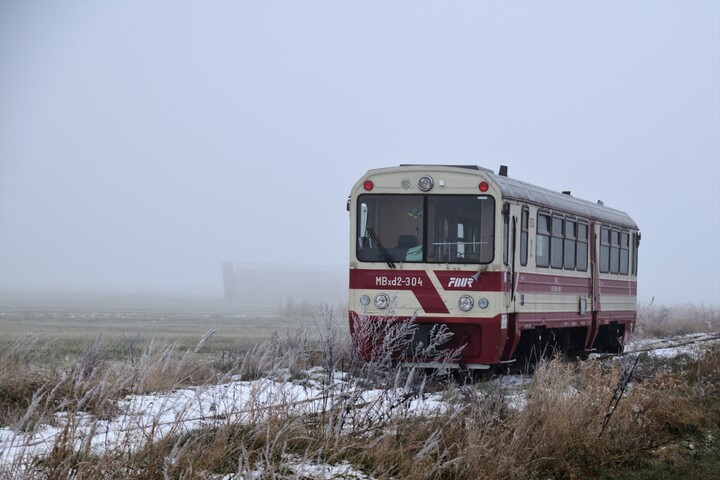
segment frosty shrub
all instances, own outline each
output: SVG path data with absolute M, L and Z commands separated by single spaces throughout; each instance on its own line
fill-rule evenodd
M 412 369 L 412 364 L 418 362 L 438 364 L 452 364 L 460 359 L 463 348 L 448 348 L 453 335 L 445 324 L 422 325 L 417 322 L 415 314 L 408 318 L 399 318 L 393 312 L 394 299 L 387 314 L 379 316 L 371 315 L 362 312 L 354 317 L 351 335 L 354 354 L 358 361 L 364 362 L 364 368 L 368 374 L 377 374 L 393 372 L 400 363 L 408 359 L 408 364 Z M 429 328 L 427 344 L 421 343 L 416 335 L 420 328 Z

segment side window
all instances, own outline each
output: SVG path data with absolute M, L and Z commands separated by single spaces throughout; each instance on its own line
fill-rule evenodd
M 629 270 L 629 233 L 625 231 L 620 233 L 620 274 L 627 275 Z
M 504 218 L 503 223 L 503 263 L 508 266 L 509 252 L 509 214 L 504 214 L 503 217 Z
M 600 273 L 608 273 L 610 270 L 610 231 L 609 227 L 601 226 L 600 241 Z
M 563 268 L 563 218 L 559 216 L 552 216 L 552 234 L 550 251 L 551 263 L 552 268 Z
M 526 266 L 528 258 L 528 242 L 529 234 L 528 230 L 529 218 L 529 211 L 528 207 L 523 207 L 521 215 L 521 225 L 520 248 L 520 261 L 522 266 Z
M 564 269 L 574 270 L 576 265 L 576 224 L 575 220 L 566 220 L 565 223 L 564 257 Z
M 616 274 L 619 273 L 620 259 L 620 231 L 613 228 L 610 232 L 610 273 Z
M 576 262 L 577 270 L 586 271 L 588 264 L 588 225 L 580 221 L 577 225 L 577 239 Z
M 548 267 L 550 259 L 550 238 L 551 218 L 549 214 L 545 214 L 539 213 L 538 216 L 536 242 L 536 265 L 539 267 Z
M 638 234 L 634 232 L 632 235 L 632 253 L 633 251 L 632 260 L 632 274 L 637 276 L 638 266 L 638 247 L 639 243 Z

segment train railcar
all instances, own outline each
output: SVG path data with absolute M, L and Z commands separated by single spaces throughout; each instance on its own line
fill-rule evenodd
M 483 369 L 524 359 L 532 360 L 556 351 L 578 356 L 593 352 L 620 352 L 636 321 L 636 305 L 639 229 L 628 213 L 574 197 L 568 192 L 556 192 L 508 177 L 504 165 L 498 173 L 478 166 L 403 165 L 368 171 L 353 187 L 348 204 L 350 219 L 349 319 L 351 331 L 356 333 L 359 320 L 383 322 L 414 319 L 412 346 L 426 344 L 440 325 L 453 336 L 440 347 L 461 352 L 449 365 L 465 369 Z M 437 359 L 412 355 L 410 347 L 402 355 L 405 360 L 433 366 Z

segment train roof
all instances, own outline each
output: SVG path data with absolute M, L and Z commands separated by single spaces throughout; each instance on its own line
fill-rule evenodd
M 627 213 L 599 204 L 577 198 L 572 196 L 533 185 L 511 178 L 489 173 L 490 178 L 499 186 L 505 198 L 513 199 L 560 210 L 580 216 L 599 220 L 621 226 L 637 229 L 637 225 Z
M 557 192 L 502 175 L 496 174 L 491 170 L 484 167 L 469 165 L 399 165 L 403 167 L 442 167 L 467 169 L 481 171 L 491 179 L 499 188 L 505 198 L 533 204 L 551 209 L 556 209 L 568 213 L 591 219 L 596 219 L 619 226 L 637 229 L 638 227 L 634 220 L 626 213 L 603 205 L 574 197 L 568 194 Z

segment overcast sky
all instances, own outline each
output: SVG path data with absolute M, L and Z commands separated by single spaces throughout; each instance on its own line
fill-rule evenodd
M 440 2 L 24 1 L 0 0 L 0 288 L 156 290 L 221 289 L 221 261 L 347 265 L 348 221 L 345 205 L 351 187 L 368 169 L 407 163 L 475 164 L 493 168 L 508 164 L 509 176 L 628 211 L 641 228 L 639 296 L 642 301 L 720 304 L 720 1 L 537 2 Z

